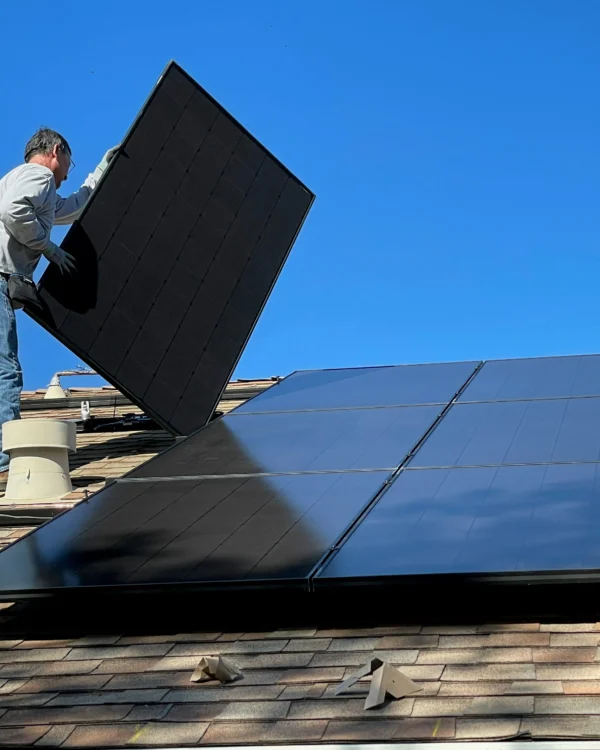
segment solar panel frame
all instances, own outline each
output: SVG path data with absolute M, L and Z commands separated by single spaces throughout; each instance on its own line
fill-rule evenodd
M 80 273 L 66 294 L 63 280 L 51 265 L 38 285 L 45 311 L 28 310 L 29 314 L 77 355 L 169 431 L 188 435 L 208 422 L 253 331 L 313 203 L 316 196 L 176 63 L 169 63 L 123 140 L 121 152 L 113 159 L 78 220 L 66 236 L 62 246 L 76 255 Z M 182 185 L 175 213 L 167 218 L 168 206 L 155 204 L 158 195 L 174 195 L 179 180 L 188 181 L 196 191 L 207 173 L 217 180 L 215 189 L 205 189 L 212 229 L 190 230 L 203 240 L 203 258 L 208 257 L 211 238 L 218 243 L 199 292 L 188 267 L 194 255 L 184 249 L 173 260 L 165 286 L 166 268 L 158 269 L 157 258 L 166 241 L 177 236 L 179 243 L 197 219 L 197 209 L 186 209 Z M 216 114 L 195 154 L 204 154 L 201 167 L 179 148 L 202 113 L 202 105 L 212 107 Z M 223 147 L 214 137 L 210 147 L 204 147 L 218 124 L 231 147 L 221 174 L 218 159 Z M 109 210 L 121 239 L 117 242 L 102 219 Z M 207 340 L 198 337 L 198 319 L 212 321 Z M 244 196 L 228 188 L 230 176 L 249 190 Z M 222 243 L 210 234 L 216 227 L 220 220 L 219 232 L 230 230 Z M 141 144 L 156 146 L 155 162 L 152 152 L 141 157 Z M 281 174 L 283 180 L 278 196 L 268 192 Z M 194 296 L 194 306 L 179 311 L 179 326 L 175 310 Z M 195 97 L 199 99 L 193 117 L 184 118 Z M 245 261 L 241 256 L 254 237 L 256 241 Z M 177 102 L 179 116 L 163 101 Z M 154 300 L 153 312 L 147 316 L 147 300 Z M 159 347 L 166 357 L 154 362 Z M 264 225 L 256 224 L 258 215 L 266 217 Z M 133 192 L 134 176 L 139 187 L 137 195 Z M 109 180 L 110 194 L 102 188 Z

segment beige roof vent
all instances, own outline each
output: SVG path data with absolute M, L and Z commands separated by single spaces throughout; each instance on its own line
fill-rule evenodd
M 1 504 L 16 504 L 49 503 L 57 501 L 72 490 L 69 472 L 69 462 L 68 453 L 76 451 L 76 423 L 47 419 L 27 419 L 7 422 L 2 427 L 2 448 L 10 457 L 9 471 L 6 492 Z

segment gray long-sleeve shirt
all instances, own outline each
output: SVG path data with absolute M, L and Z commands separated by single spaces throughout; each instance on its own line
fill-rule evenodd
M 48 247 L 52 225 L 57 224 L 70 224 L 79 216 L 97 181 L 94 174 L 89 175 L 81 188 L 66 198 L 57 195 L 53 172 L 40 164 L 24 164 L 14 169 L 0 180 L 0 272 L 10 274 L 21 274 L 31 278 L 42 254 Z

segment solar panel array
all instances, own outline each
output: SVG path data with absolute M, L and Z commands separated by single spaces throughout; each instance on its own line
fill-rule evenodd
M 481 574 L 592 570 L 600 569 L 600 546 L 596 532 L 600 511 L 600 356 L 487 361 L 412 459 L 335 556 L 318 575 L 323 584 L 345 579 L 392 578 L 429 574 Z
M 434 366 L 391 367 L 294 374 L 227 416 L 213 422 L 74 509 L 41 528 L 0 555 L 0 590 L 28 590 L 99 585 L 124 587 L 153 583 L 184 585 L 203 583 L 217 586 L 285 584 L 307 588 L 311 571 L 364 509 L 407 456 L 476 367 L 475 362 Z M 315 403 L 316 409 L 297 409 Z
M 78 273 L 66 278 L 51 264 L 38 286 L 45 311 L 29 311 L 52 334 L 170 431 L 184 436 L 203 426 L 209 420 L 251 333 L 315 197 L 303 185 L 176 64 L 168 66 L 82 214 L 61 245 L 76 257 Z
M 302 591 L 376 582 L 400 582 L 413 576 L 521 574 L 600 570 L 600 547 L 596 532 L 600 515 L 600 444 L 598 423 L 600 392 L 600 356 L 297 372 L 225 417 L 206 426 L 77 507 L 49 523 L 0 553 L 0 592 L 4 594 L 85 590 L 98 585 L 121 591 L 152 584 L 169 589 L 195 587 L 285 587 Z

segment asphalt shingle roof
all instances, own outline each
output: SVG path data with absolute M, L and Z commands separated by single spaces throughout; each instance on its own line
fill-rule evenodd
M 348 741 L 541 738 L 600 736 L 600 664 L 597 660 L 600 628 L 597 623 L 566 625 L 519 623 L 447 627 L 399 626 L 360 631 L 369 635 L 356 635 L 356 631 L 311 629 L 265 633 L 191 633 L 154 636 L 108 635 L 33 641 L 11 636 L 0 643 L 0 743 L 24 742 L 33 737 L 45 744 L 68 747 L 136 745 L 219 744 Z M 422 688 L 418 694 L 367 712 L 362 708 L 368 687 L 364 680 L 342 698 L 334 694 L 338 684 L 374 654 L 396 665 Z M 203 655 L 223 653 L 244 670 L 244 679 L 230 685 L 190 683 L 190 675 Z M 3 627 L 10 630 L 10 608 Z

